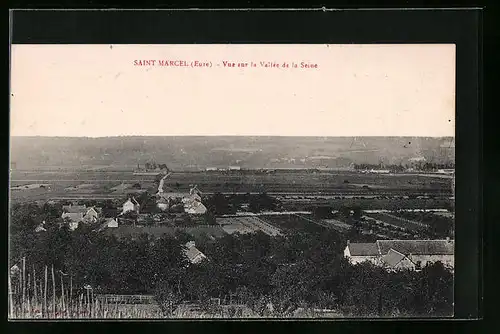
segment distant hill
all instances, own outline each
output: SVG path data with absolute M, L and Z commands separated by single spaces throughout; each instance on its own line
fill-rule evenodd
M 326 167 L 348 167 L 351 163 L 364 164 L 377 164 L 381 163 L 392 164 L 406 163 L 411 159 L 424 159 L 429 162 L 440 163 L 454 162 L 455 156 L 454 139 L 449 137 L 438 138 L 418 137 L 271 137 L 221 136 L 207 137 L 187 136 L 185 137 L 104 137 L 100 138 L 30 137 L 11 137 L 11 163 L 16 169 L 73 168 L 95 169 L 102 168 L 129 169 L 135 168 L 138 163 L 142 165 L 151 160 L 162 163 L 173 169 L 194 169 L 212 167 L 226 167 L 230 165 L 237 165 L 243 168 L 277 168 L 292 167 L 303 168 Z

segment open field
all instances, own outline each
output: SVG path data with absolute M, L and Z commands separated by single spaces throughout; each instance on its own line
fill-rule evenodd
M 413 221 L 418 222 L 425 224 L 429 224 L 434 223 L 437 221 L 453 221 L 454 217 L 453 213 L 449 212 L 423 212 L 399 211 L 397 212 L 391 212 L 391 215 L 399 217 Z
M 325 228 L 317 224 L 312 222 L 310 217 L 305 217 L 302 215 L 289 214 L 291 215 L 281 215 L 265 216 L 264 219 L 266 222 L 275 226 L 284 231 L 289 230 L 297 230 L 314 232 L 317 231 L 321 231 Z
M 400 219 L 397 217 L 387 213 L 371 213 L 366 216 L 390 225 L 409 230 L 418 231 L 425 231 L 429 229 L 427 225 L 406 220 Z
M 30 180 L 45 180 L 52 181 L 56 180 L 61 182 L 66 181 L 70 182 L 73 181 L 85 181 L 106 182 L 125 181 L 130 180 L 131 182 L 150 181 L 154 181 L 156 176 L 154 175 L 133 175 L 133 171 L 112 171 L 108 170 L 100 171 L 78 170 L 74 171 L 59 171 L 55 170 L 45 171 L 21 171 L 13 170 L 10 174 L 11 181 L 22 182 L 26 182 Z
M 341 198 L 333 200 L 311 200 L 313 199 L 295 200 L 291 201 L 284 199 L 282 206 L 284 210 L 299 210 L 308 211 L 313 207 L 318 205 L 323 206 L 327 205 L 333 209 L 331 210 L 340 210 L 342 207 L 357 206 L 367 210 L 374 209 L 399 210 L 400 209 L 441 209 L 446 208 L 453 203 L 448 198 L 434 199 L 410 199 L 402 200 L 398 198 L 377 199 L 357 197 L 351 197 L 349 198 Z
M 165 179 L 163 188 L 165 192 L 182 192 L 187 193 L 194 183 L 206 196 L 218 192 L 226 194 L 238 194 L 266 192 L 277 198 L 282 204 L 284 210 L 309 210 L 312 206 L 327 205 L 335 209 L 345 206 L 359 205 L 364 209 L 387 209 L 392 210 L 417 208 L 426 209 L 445 208 L 451 206 L 451 179 L 428 178 L 424 176 L 399 174 L 395 175 L 364 174 L 353 172 L 312 172 L 304 169 L 296 171 L 277 171 L 271 174 L 258 171 L 208 172 L 173 172 Z M 22 190 L 11 191 L 12 202 L 55 199 L 122 198 L 128 193 L 144 191 L 156 193 L 158 185 L 156 176 L 136 176 L 131 172 L 106 170 L 76 171 L 11 171 L 11 187 L 21 186 Z M 40 187 L 22 188 L 30 184 L 50 184 L 50 187 Z M 140 189 L 132 187 L 138 182 Z
M 55 199 L 95 199 L 102 198 L 111 199 L 126 196 L 127 193 L 145 190 L 154 191 L 156 185 L 155 176 L 133 176 L 132 172 L 116 171 L 97 171 L 93 170 L 89 171 L 60 171 L 11 171 L 10 184 L 11 190 L 11 198 L 12 202 L 26 201 L 33 201 Z M 41 184 L 50 185 L 47 187 L 32 187 L 25 189 L 25 185 L 32 185 L 34 184 Z M 141 185 L 141 189 L 135 189 L 131 187 L 137 183 Z M 13 190 L 19 187 L 24 190 Z
M 11 190 L 22 190 L 20 191 L 27 190 L 31 190 L 41 188 L 45 188 L 50 186 L 51 185 L 47 183 L 43 183 L 41 184 L 36 183 L 34 184 L 27 184 L 19 185 L 11 187 Z
M 269 193 L 282 192 L 292 192 L 301 193 L 305 192 L 338 193 L 358 193 L 371 194 L 380 192 L 389 193 L 403 193 L 407 194 L 418 193 L 441 194 L 451 194 L 451 180 L 433 178 L 415 175 L 396 174 L 392 175 L 366 174 L 351 172 L 312 172 L 305 170 L 301 171 L 279 171 L 270 174 L 266 173 L 245 171 L 231 172 L 174 172 L 165 182 L 165 186 L 174 189 L 188 189 L 191 184 L 197 184 L 200 189 L 205 192 L 261 192 L 265 191 Z
M 248 233 L 252 233 L 260 230 L 261 231 L 271 236 L 281 235 L 281 231 L 277 228 L 271 224 L 260 218 L 256 216 L 235 216 L 231 217 L 217 218 L 217 223 L 222 226 L 222 228 L 227 234 L 239 233 L 243 234 Z

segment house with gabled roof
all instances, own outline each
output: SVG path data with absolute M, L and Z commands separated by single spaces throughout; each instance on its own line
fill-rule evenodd
M 63 206 L 63 212 L 61 216 L 63 220 L 69 221 L 70 227 L 71 230 L 75 230 L 78 226 L 79 223 L 83 222 L 88 223 L 92 223 L 97 221 L 102 212 L 102 209 L 98 207 L 88 207 L 85 205 L 74 205 L 70 204 L 70 205 Z
M 140 208 L 140 204 L 136 201 L 134 197 L 131 197 L 123 204 L 122 209 L 122 214 L 126 213 L 127 212 L 134 211 L 138 214 L 139 214 Z
M 102 214 L 102 208 L 96 207 L 89 207 L 85 213 L 84 217 L 87 222 L 96 222 L 98 219 Z
M 94 231 L 100 232 L 108 228 L 116 228 L 118 227 L 118 223 L 117 219 L 113 218 L 108 218 Z
M 431 263 L 440 262 L 444 265 L 450 268 L 454 268 L 454 241 L 449 239 L 444 240 L 378 240 L 373 243 L 352 243 L 348 242 L 343 254 L 353 264 L 368 262 L 382 266 L 389 270 L 407 269 L 418 270 Z
M 186 246 L 185 254 L 190 262 L 193 264 L 197 264 L 201 262 L 207 258 L 203 253 L 196 248 L 194 240 L 189 242 L 185 244 L 185 248 Z
M 347 246 L 344 250 L 344 256 L 349 259 L 352 264 L 362 263 L 368 261 L 374 264 L 378 265 L 380 261 L 380 255 L 378 247 L 375 243 L 351 243 L 348 239 Z
M 203 214 L 207 212 L 207 208 L 202 204 L 201 191 L 200 192 L 195 184 L 190 190 L 190 194 L 182 199 L 182 201 L 184 205 L 184 211 L 189 214 Z

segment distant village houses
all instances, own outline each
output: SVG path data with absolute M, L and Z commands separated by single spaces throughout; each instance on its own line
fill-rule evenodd
M 384 267 L 388 270 L 399 270 L 404 269 L 419 270 L 427 265 L 438 261 L 451 268 L 454 268 L 454 240 L 378 240 L 374 243 L 352 243 L 348 242 L 343 254 L 352 264 L 356 264 L 366 262 L 370 262 L 375 265 Z
M 195 185 L 190 191 L 190 194 L 181 200 L 183 201 L 184 207 L 185 212 L 189 214 L 204 214 L 207 212 L 207 208 L 202 204 L 201 193 L 197 188 Z
M 181 193 L 163 193 L 156 198 L 158 198 L 156 204 L 159 209 L 163 211 L 170 210 L 170 209 L 174 210 L 180 205 L 180 209 L 186 213 L 196 215 L 207 213 L 207 209 L 203 203 L 201 197 L 202 193 L 198 190 L 197 186 L 193 186 L 190 190 L 189 194 Z M 177 201 L 179 204 L 175 204 Z
M 69 223 L 70 230 L 74 230 L 79 227 L 79 223 L 94 223 L 98 220 L 102 213 L 102 208 L 96 207 L 87 207 L 84 205 L 74 205 L 70 204 L 70 205 L 63 206 L 63 212 L 61 218 Z

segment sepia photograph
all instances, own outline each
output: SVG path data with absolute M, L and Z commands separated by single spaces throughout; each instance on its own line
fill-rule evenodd
M 8 319 L 92 320 L 113 319 L 307 319 L 412 318 L 450 318 L 454 316 L 455 218 L 455 44 L 31 44 L 11 45 L 8 285 Z

